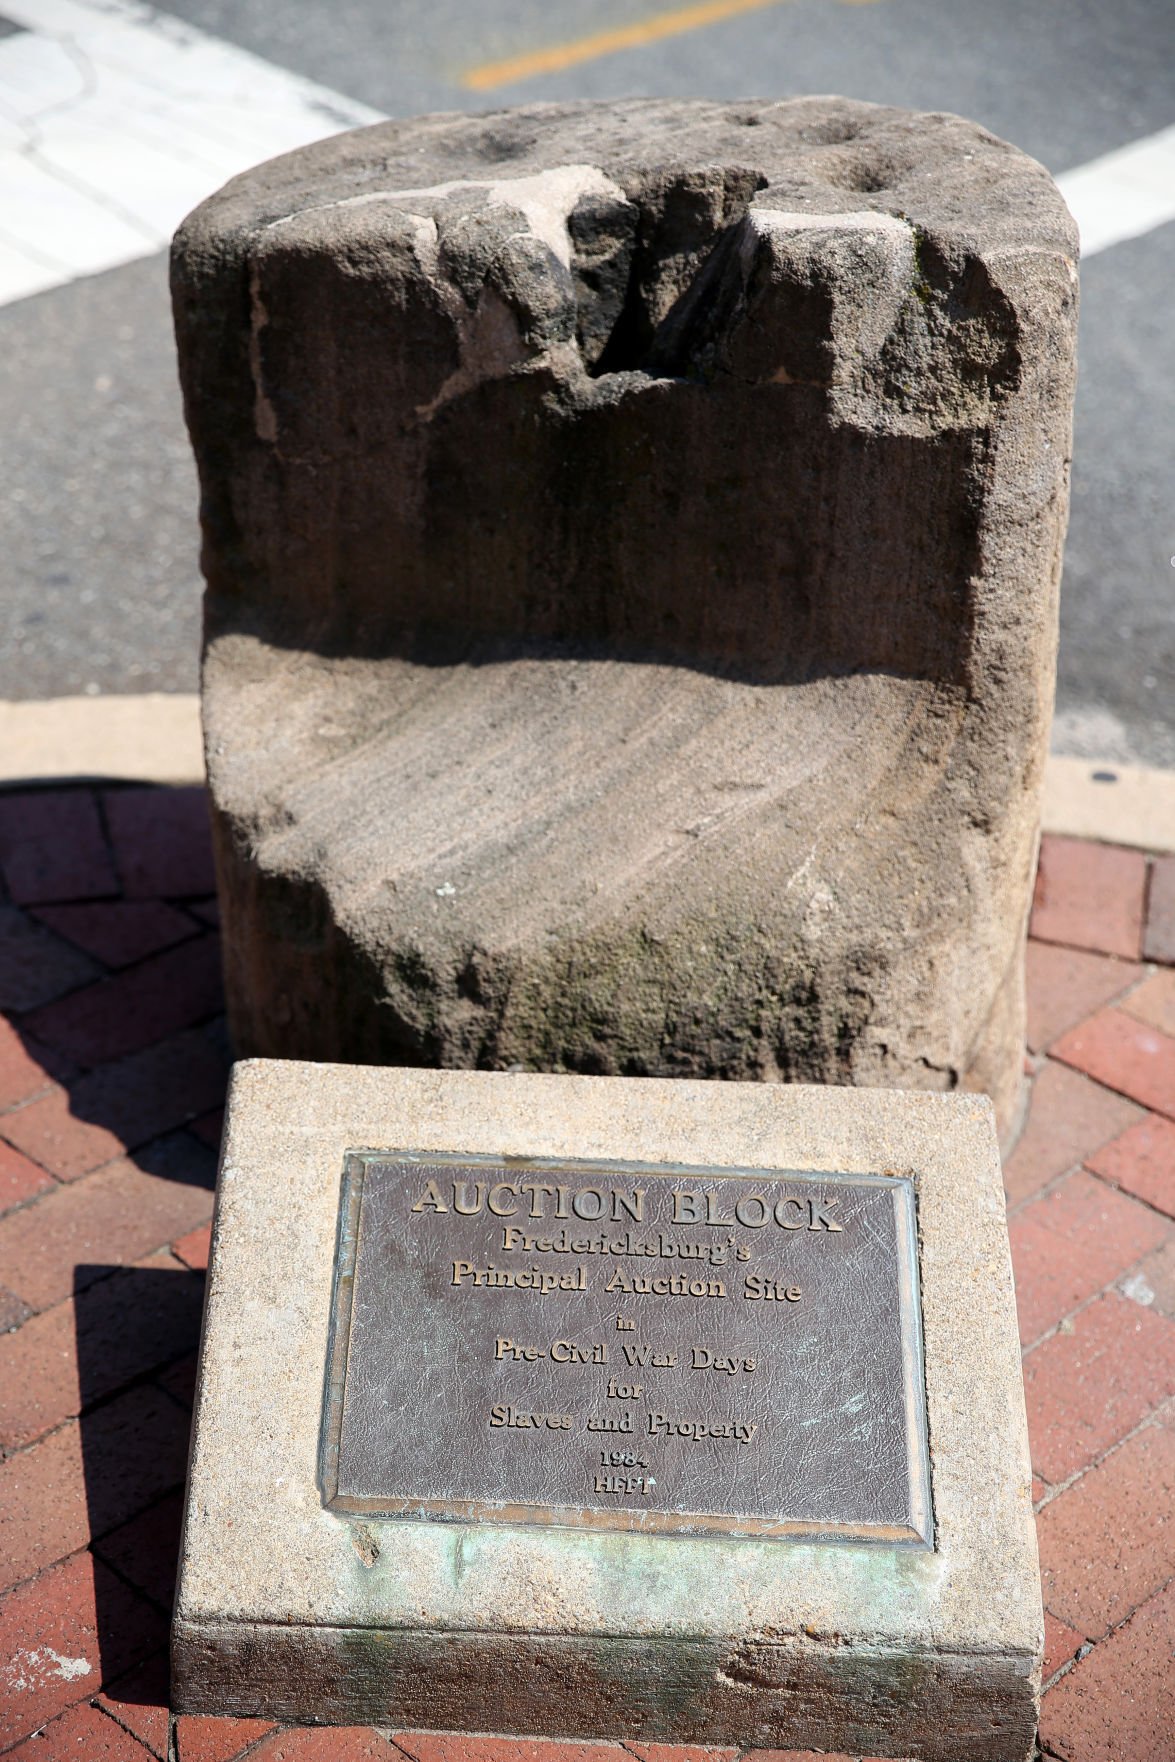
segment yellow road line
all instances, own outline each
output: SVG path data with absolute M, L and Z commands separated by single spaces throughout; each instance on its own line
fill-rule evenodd
M 708 26 L 742 14 L 782 4 L 785 0 L 706 0 L 702 3 L 676 8 L 630 24 L 476 67 L 462 77 L 461 83 L 466 89 L 481 91 L 522 81 L 541 73 L 557 72 L 576 64 Z

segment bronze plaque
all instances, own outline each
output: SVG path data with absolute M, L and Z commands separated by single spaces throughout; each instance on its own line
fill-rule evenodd
M 322 1447 L 323 1494 L 331 1510 L 385 1516 L 925 1544 L 932 1541 L 913 1183 L 893 1176 L 516 1160 L 368 1151 L 348 1155 L 343 1183 Z

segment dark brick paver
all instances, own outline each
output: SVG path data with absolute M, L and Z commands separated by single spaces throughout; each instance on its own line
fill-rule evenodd
M 0 1754 L 19 1762 L 238 1762 L 732 1762 L 731 1749 L 279 1727 L 262 1720 L 171 1718 L 167 1704 L 167 1622 L 173 1590 L 214 1169 L 228 1059 L 218 978 L 209 835 L 201 791 L 77 788 L 0 795 Z M 1055 837 L 1044 841 L 1028 959 L 1032 1097 L 1024 1133 L 1006 1168 L 1046 1604 L 1043 1754 L 1060 1762 L 1172 1762 L 1171 1669 L 1175 1609 L 1175 859 Z M 742 1762 L 822 1762 L 801 1752 L 751 1752 Z

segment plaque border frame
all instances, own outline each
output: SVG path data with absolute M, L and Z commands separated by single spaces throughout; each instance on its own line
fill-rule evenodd
M 503 1155 L 380 1148 L 347 1149 L 340 1186 L 318 1456 L 318 1481 L 324 1508 L 342 1517 L 451 1523 L 477 1522 L 647 1534 L 738 1537 L 892 1547 L 932 1552 L 935 1544 L 919 1270 L 916 1175 L 879 1172 L 685 1164 L 622 1159 Z M 911 1515 L 910 1525 L 832 1523 L 704 1513 L 676 1513 L 483 1500 L 432 1500 L 404 1497 L 347 1497 L 338 1494 L 338 1465 L 364 1179 L 370 1163 L 423 1164 L 453 1168 L 512 1166 L 573 1173 L 747 1180 L 792 1179 L 822 1183 L 884 1186 L 894 1194 L 900 1344 Z

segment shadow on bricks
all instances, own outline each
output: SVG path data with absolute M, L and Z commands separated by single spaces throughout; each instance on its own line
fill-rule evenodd
M 121 1702 L 154 1704 L 159 1688 L 144 1675 L 141 1690 L 124 1674 L 155 1652 L 172 1610 L 191 1417 L 184 1376 L 175 1374 L 198 1346 L 204 1287 L 203 1274 L 174 1264 L 166 1268 L 121 1268 L 103 1264 L 78 1264 L 74 1284 L 82 1467 L 92 1553 L 110 1570 L 95 1582 L 96 1626 L 103 1684 L 122 1677 Z M 125 1606 L 127 1586 L 159 1614 L 161 1622 L 145 1624 L 143 1642 L 128 1656 Z M 94 1292 L 110 1292 L 111 1302 L 95 1304 Z
M 0 1210 L 34 1195 L 39 1169 L 49 1181 L 69 1185 L 126 1157 L 154 1178 L 208 1187 L 230 1054 L 223 1019 L 223 997 L 210 836 L 203 788 L 90 786 L 24 790 L 0 796 L 0 1132 L 5 1154 L 0 1172 Z
M 76 1683 L 30 1681 L 23 1705 L 11 1709 L 9 1737 L 22 1737 L 103 1682 L 138 1713 L 117 1714 L 124 1724 L 166 1725 L 166 1650 L 203 1289 L 200 1271 L 213 1204 L 219 1120 L 228 1067 L 209 831 L 203 790 L 89 784 L 22 789 L 0 794 L 0 1331 L 0 1470 L 6 1477 L 0 1509 L 5 1618 L 38 1657 L 48 1644 L 90 1665 Z

